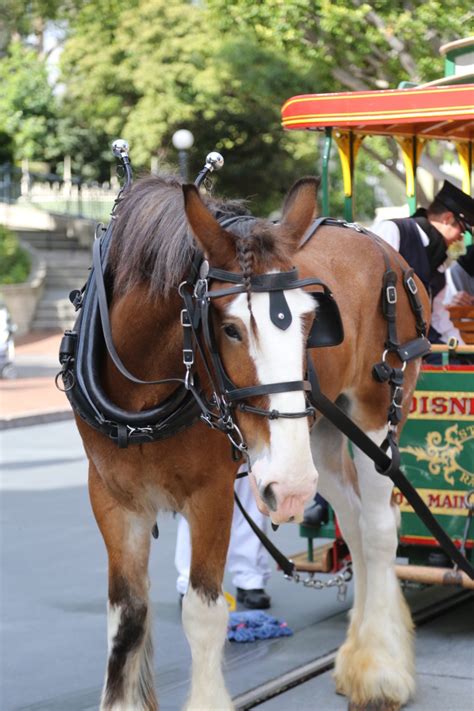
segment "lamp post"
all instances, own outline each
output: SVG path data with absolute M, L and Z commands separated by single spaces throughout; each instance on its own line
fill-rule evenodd
M 186 181 L 188 178 L 188 151 L 192 146 L 194 142 L 194 137 L 190 130 L 184 129 L 179 129 L 173 134 L 172 139 L 173 146 L 177 149 L 178 153 L 179 165 L 181 177 Z

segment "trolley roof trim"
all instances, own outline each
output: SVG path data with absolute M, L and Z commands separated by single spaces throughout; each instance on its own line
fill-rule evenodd
M 415 88 L 390 90 L 297 95 L 286 101 L 282 108 L 282 124 L 285 129 L 294 130 L 304 129 L 321 130 L 327 127 L 349 129 L 355 134 L 368 135 L 385 135 L 416 136 L 434 139 L 465 140 L 469 141 L 474 139 L 474 84 L 464 84 L 459 86 Z

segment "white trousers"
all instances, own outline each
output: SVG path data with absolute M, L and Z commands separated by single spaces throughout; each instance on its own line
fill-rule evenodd
M 270 567 L 267 553 L 258 538 L 254 533 L 235 504 L 233 516 L 230 543 L 226 562 L 227 569 L 232 576 L 232 581 L 235 586 L 246 590 L 264 588 L 270 576 Z M 184 517 L 179 516 L 175 556 L 175 565 L 178 572 L 177 585 L 178 594 L 185 594 L 188 586 L 190 570 L 191 554 L 190 535 L 188 523 Z M 265 532 L 267 517 L 258 511 L 247 477 L 236 480 L 235 490 L 244 508 L 259 527 Z

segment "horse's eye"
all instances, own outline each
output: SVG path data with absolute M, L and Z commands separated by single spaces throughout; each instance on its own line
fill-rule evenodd
M 242 341 L 242 338 L 240 333 L 236 326 L 233 324 L 226 324 L 222 327 L 226 335 L 230 338 L 235 340 Z

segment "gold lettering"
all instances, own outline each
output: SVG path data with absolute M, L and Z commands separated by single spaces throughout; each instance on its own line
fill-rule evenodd
M 471 421 L 474 415 L 474 398 L 472 392 L 450 391 L 415 391 L 411 405 L 409 419 L 434 419 L 439 418 L 444 420 Z M 474 431 L 474 424 L 467 428 L 472 432 Z
M 455 414 L 465 415 L 467 408 L 467 398 L 460 398 L 452 397 L 450 400 L 450 407 L 449 414 Z

